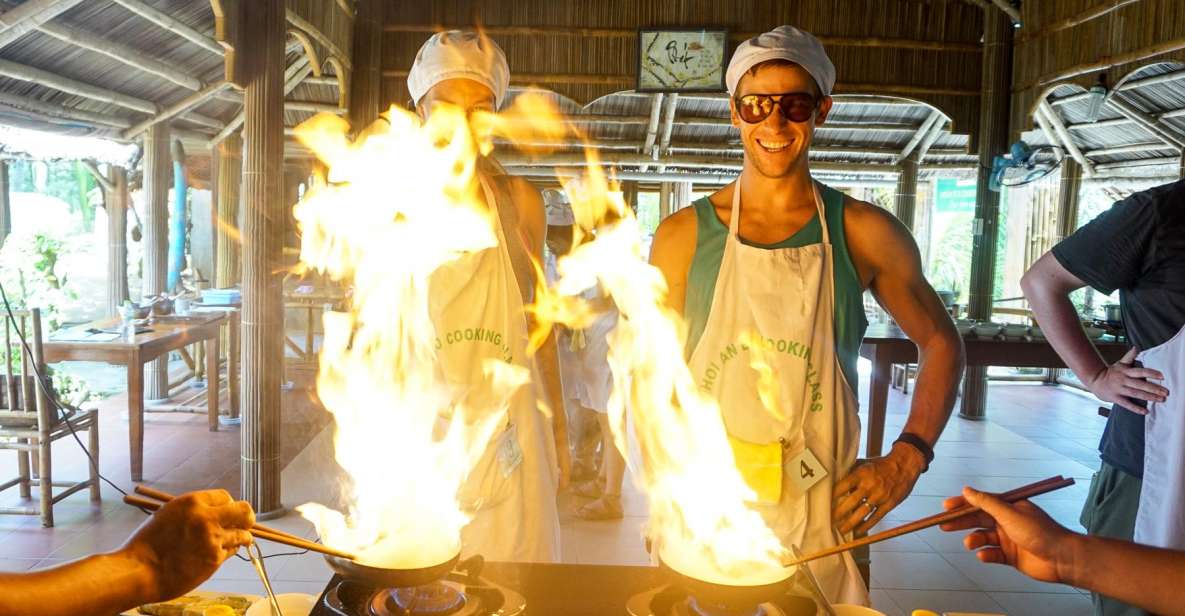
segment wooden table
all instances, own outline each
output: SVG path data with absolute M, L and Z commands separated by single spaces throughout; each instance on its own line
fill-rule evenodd
M 240 354 L 241 302 L 236 302 L 229 304 L 197 303 L 193 304 L 192 312 L 197 314 L 210 313 L 221 313 L 226 315 L 227 334 L 227 368 L 229 408 L 228 417 L 232 419 L 238 419 L 240 412 L 240 370 L 239 366 Z
M 876 324 L 869 327 L 860 347 L 860 356 L 872 362 L 872 374 L 869 386 L 869 414 L 866 457 L 880 456 L 883 445 L 887 400 L 891 379 L 891 365 L 918 362 L 918 348 L 897 326 L 886 324 Z M 965 338 L 966 366 L 992 366 L 1050 368 L 1066 368 L 1065 364 L 1048 342 L 1035 340 Z M 1128 344 L 1111 341 L 1096 341 L 1095 346 L 1108 363 L 1119 360 L 1129 349 Z M 983 409 L 968 409 L 977 412 Z
M 152 331 L 137 334 L 132 342 L 119 339 L 108 342 L 60 340 L 47 339 L 44 343 L 44 358 L 47 363 L 67 361 L 91 361 L 125 365 L 127 369 L 131 481 L 141 481 L 143 474 L 143 449 L 144 403 L 143 368 L 144 364 L 188 345 L 204 341 L 206 345 L 207 395 L 208 418 L 210 431 L 218 430 L 219 378 L 218 362 L 219 354 L 219 338 L 221 327 L 228 317 L 222 312 L 196 314 L 184 317 L 158 317 L 146 326 Z M 119 320 L 105 320 L 82 326 L 103 329 L 119 327 Z

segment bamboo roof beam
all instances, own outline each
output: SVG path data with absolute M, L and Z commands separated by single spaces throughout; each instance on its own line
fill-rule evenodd
M 1139 0 L 1104 0 L 1104 1 L 1089 7 L 1078 13 L 1061 19 L 1036 30 L 1025 31 L 1016 39 L 1019 44 L 1083 24 L 1106 15 L 1123 7 L 1141 1 Z
M 13 42 L 28 33 L 37 29 L 60 14 L 80 3 L 82 0 L 29 0 L 0 14 L 0 49 Z
M 95 162 L 91 160 L 83 160 L 81 162 L 85 170 L 89 172 L 95 181 L 101 186 L 104 191 L 110 191 L 115 187 L 111 180 L 104 175 Z
M 666 156 L 669 152 L 674 123 L 677 112 L 678 101 L 679 97 L 679 93 L 668 93 L 664 99 L 664 117 L 658 147 L 652 153 L 652 157 L 656 160 Z M 665 172 L 666 166 L 661 164 L 656 168 L 659 173 Z
M 649 116 L 644 119 L 647 126 L 647 131 L 641 148 L 642 153 L 651 153 L 657 139 L 664 93 L 654 93 L 652 97 L 651 107 Z M 576 122 L 582 121 L 573 116 L 568 118 L 569 121 Z
M 1177 165 L 1181 158 L 1175 157 L 1168 157 L 1141 159 L 1100 164 L 1096 166 L 1096 171 L 1110 171 L 1127 168 L 1148 166 Z
M 1135 153 L 1146 153 L 1154 151 L 1175 151 L 1173 146 L 1158 142 L 1134 144 L 1110 147 L 1086 151 L 1083 153 L 1088 157 L 1096 157 Z
M 284 107 L 286 111 L 301 111 L 317 113 L 324 112 L 340 115 L 346 114 L 348 110 L 333 103 L 325 103 L 310 101 L 293 101 L 289 100 L 284 102 Z
M 1124 92 L 1122 91 L 1134 90 L 1150 86 L 1163 84 L 1185 79 L 1185 70 L 1180 70 L 1149 77 L 1132 80 L 1119 84 L 1113 91 Z M 1091 95 L 1088 91 L 1077 94 L 1063 97 L 1050 101 L 1054 105 L 1062 105 L 1070 103 L 1089 99 Z
M 131 126 L 131 121 L 127 119 L 73 108 L 35 98 L 0 91 L 0 104 L 8 105 L 21 111 L 41 118 L 51 123 L 60 123 L 64 121 L 78 122 L 100 127 L 127 128 Z
M 871 37 L 844 37 L 820 35 L 819 40 L 827 46 L 916 49 L 936 51 L 969 52 L 975 53 L 981 50 L 980 44 L 973 42 L 959 42 Z M 496 26 L 486 25 L 481 29 L 487 36 L 513 36 L 618 39 L 632 39 L 637 36 L 637 30 L 625 28 L 594 28 L 527 26 Z M 438 24 L 384 24 L 384 32 L 429 34 L 442 30 L 465 28 L 463 26 L 442 26 Z M 759 32 L 729 32 L 729 40 L 742 41 L 757 36 Z
M 225 53 L 223 47 L 212 38 L 162 11 L 139 0 L 111 0 L 129 11 L 171 32 L 220 57 Z
M 307 58 L 299 57 L 285 70 L 283 94 L 285 96 L 311 74 L 312 69 Z M 206 143 L 208 147 L 214 147 L 242 126 L 245 120 L 245 112 L 243 110 Z
M 830 119 L 825 124 L 816 127 L 816 130 L 855 130 L 875 132 L 915 132 L 923 125 L 912 123 L 866 123 L 858 121 L 850 121 Z M 570 123 L 580 123 L 614 125 L 645 125 L 649 127 L 649 116 L 634 115 L 590 114 L 579 113 L 565 116 L 562 121 Z M 722 117 L 688 116 L 678 116 L 675 121 L 675 126 L 713 126 L 733 128 L 731 119 Z M 515 118 L 511 116 L 503 116 L 509 120 L 534 124 L 548 121 L 535 118 Z M 683 101 L 689 97 L 680 95 Z M 655 129 L 657 137 L 657 124 Z
M 1083 154 L 1065 127 L 1059 115 L 1048 102 L 1042 101 L 1039 105 L 1037 110 L 1059 141 L 1058 145 L 1067 151 L 1071 156 L 1082 168 L 1085 176 L 1089 177 L 1094 175 L 1094 166 Z
M 159 113 L 156 103 L 71 79 L 34 67 L 23 65 L 7 60 L 0 59 L 0 74 L 7 77 L 40 85 L 87 98 L 150 114 Z
M 123 138 L 129 140 L 137 136 L 149 127 L 160 122 L 168 120 L 190 110 L 206 101 L 218 93 L 233 86 L 230 82 L 222 80 L 188 96 L 168 107 L 152 117 L 130 128 L 123 133 Z
M 1035 86 L 1041 86 L 1083 75 L 1107 70 L 1117 66 L 1137 62 L 1168 53 L 1185 49 L 1185 37 L 1165 41 L 1139 49 L 1113 56 L 1106 57 L 1090 62 L 1080 64 L 1046 74 L 1033 83 L 1023 86 L 1020 90 L 1028 89 Z
M 898 164 L 909 156 L 923 139 L 930 133 L 934 125 L 942 121 L 944 117 L 942 113 L 937 110 L 932 110 L 930 114 L 923 123 L 921 127 L 917 130 L 898 155 L 895 161 Z
M 1122 115 L 1130 119 L 1178 152 L 1185 150 L 1185 142 L 1182 138 L 1158 123 L 1156 119 L 1137 108 L 1129 102 L 1112 94 L 1106 99 L 1107 103 Z
M 991 0 L 992 3 L 1009 17 L 1013 25 L 1019 27 L 1022 22 L 1021 14 L 1017 8 L 1008 0 Z
M 956 154 L 971 155 L 964 150 L 956 149 L 952 150 L 948 149 L 944 150 L 932 150 L 933 146 L 940 137 L 946 132 L 947 124 L 945 116 L 936 122 L 929 133 L 917 147 L 916 154 L 919 162 L 924 160 L 927 155 L 931 153 L 943 155 L 952 152 Z
M 289 8 L 286 11 L 286 21 L 293 26 L 307 34 L 328 50 L 332 56 L 337 58 L 345 67 L 348 70 L 352 70 L 352 65 L 350 55 L 340 48 L 336 43 L 310 22 Z
M 337 88 L 341 86 L 338 77 L 323 75 L 321 76 L 311 76 L 304 81 L 307 85 L 325 86 Z
M 133 68 L 156 75 L 186 89 L 197 91 L 204 87 L 202 81 L 180 71 L 164 62 L 145 55 L 137 50 L 116 41 L 89 33 L 80 29 L 57 23 L 46 23 L 39 27 L 40 31 L 64 42 L 86 50 L 101 54 Z

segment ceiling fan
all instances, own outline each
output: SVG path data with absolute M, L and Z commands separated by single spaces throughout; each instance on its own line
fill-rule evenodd
M 1011 146 L 1008 154 L 996 156 L 993 160 L 993 167 L 989 185 L 990 190 L 998 192 L 1004 187 L 1016 187 L 1031 183 L 1047 176 L 1059 167 L 1065 157 L 1062 148 L 1050 145 L 1033 147 L 1020 140 Z

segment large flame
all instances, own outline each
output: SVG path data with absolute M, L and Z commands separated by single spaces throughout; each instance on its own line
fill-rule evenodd
M 323 115 L 299 127 L 296 134 L 329 166 L 329 183 L 311 191 L 295 211 L 303 232 L 301 262 L 354 285 L 350 312 L 327 314 L 317 392 L 336 418 L 336 457 L 349 476 L 346 514 L 313 503 L 300 508 L 329 545 L 359 553 L 361 561 L 393 568 L 436 564 L 456 554 L 466 517 L 457 502 L 457 490 L 496 429 L 503 408 L 472 408 L 461 405 L 439 376 L 433 326 L 427 311 L 428 280 L 435 270 L 463 254 L 494 245 L 493 221 L 474 191 L 475 158 L 501 139 L 532 155 L 584 139 L 543 95 L 520 94 L 507 114 L 466 114 L 446 108 L 436 109 L 426 124 L 398 106 L 388 112 L 390 122 L 351 142 L 344 121 Z M 614 437 L 649 500 L 648 534 L 664 563 L 686 575 L 721 584 L 754 585 L 786 579 L 785 550 L 757 512 L 745 504 L 756 498 L 737 470 L 717 404 L 699 391 L 683 358 L 686 325 L 666 304 L 666 286 L 660 271 L 647 263 L 639 226 L 590 147 L 585 149 L 589 164 L 570 195 L 577 223 L 576 247 L 558 262 L 559 284 L 536 289 L 532 349 L 543 343 L 554 323 L 582 328 L 596 318 L 596 309 L 580 293 L 597 285 L 621 313 L 608 344 L 613 383 L 609 409 Z M 528 377 L 511 365 L 492 362 L 487 367 L 491 400 L 506 400 Z
M 683 357 L 686 327 L 678 314 L 666 306 L 667 287 L 660 271 L 647 262 L 638 222 L 596 160 L 595 151 L 586 148 L 587 174 L 567 184 L 578 227 L 575 249 L 557 262 L 560 278 L 554 288 L 538 288 L 533 309 L 539 327 L 532 339 L 538 345 L 553 322 L 579 328 L 593 319 L 595 308 L 579 296 L 582 291 L 597 284 L 621 314 L 610 336 L 608 358 L 613 376 L 609 410 L 616 446 L 627 455 L 630 468 L 648 498 L 650 512 L 647 533 L 665 564 L 688 576 L 720 584 L 754 585 L 781 581 L 791 573 L 781 564 L 787 552 L 759 514 L 745 504 L 757 499 L 738 471 L 717 403 L 700 392 Z M 777 384 L 766 378 L 763 389 L 772 395 Z M 753 367 L 763 374 L 769 369 L 757 358 Z
M 358 554 L 361 563 L 390 568 L 416 568 L 444 562 L 460 550 L 460 530 L 469 520 L 457 500 L 458 489 L 487 446 L 506 411 L 505 402 L 529 377 L 526 369 L 490 359 L 484 366 L 487 381 L 462 392 L 448 389 L 436 353 L 437 336 L 428 310 L 431 274 L 458 257 L 496 245 L 492 214 L 480 198 L 475 177 L 477 154 L 485 146 L 476 140 L 467 115 L 460 110 L 440 105 L 425 124 L 409 111 L 394 107 L 355 141 L 348 139 L 348 124 L 332 115 L 320 115 L 298 127 L 297 136 L 328 166 L 328 182 L 313 188 L 294 210 L 302 231 L 301 262 L 353 287 L 348 312 L 326 314 L 317 385 L 318 396 L 335 417 L 335 457 L 349 478 L 344 487 L 345 514 L 316 503 L 298 509 L 314 523 L 326 544 Z

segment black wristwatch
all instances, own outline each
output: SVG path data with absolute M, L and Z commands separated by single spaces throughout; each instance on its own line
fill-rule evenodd
M 926 464 L 922 470 L 923 473 L 927 471 L 935 456 L 933 449 L 926 441 L 916 434 L 909 432 L 904 432 L 894 441 L 894 445 L 897 443 L 904 443 L 910 445 L 922 454 Z

